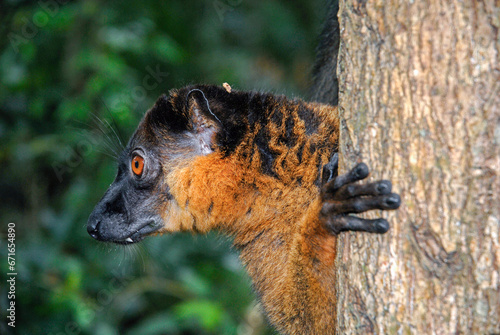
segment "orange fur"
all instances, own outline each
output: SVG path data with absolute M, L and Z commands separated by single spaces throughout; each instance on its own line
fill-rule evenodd
M 162 213 L 165 225 L 160 232 L 191 231 L 203 233 L 214 229 L 222 231 L 234 237 L 234 243 L 241 251 L 241 258 L 253 281 L 253 285 L 272 324 L 283 334 L 333 334 L 335 322 L 335 267 L 336 237 L 327 232 L 319 218 L 319 213 L 322 204 L 317 180 L 321 177 L 321 167 L 327 163 L 337 144 L 339 123 L 336 114 L 336 108 L 319 104 L 294 101 L 293 103 L 279 106 L 283 118 L 293 118 L 294 124 L 292 135 L 298 139 L 294 147 L 288 148 L 279 139 L 285 131 L 285 121 L 280 125 L 270 121 L 248 132 L 232 155 L 226 156 L 217 151 L 205 156 L 197 156 L 181 163 L 168 165 L 170 170 L 165 181 L 169 185 L 173 200 L 165 203 Z M 261 173 L 261 155 L 254 145 L 256 137 L 263 126 L 270 135 L 269 147 L 275 154 L 274 166 L 276 177 Z M 317 130 L 307 135 L 306 126 L 297 111 L 301 103 L 320 120 Z M 327 148 L 322 150 L 312 150 L 319 146 Z

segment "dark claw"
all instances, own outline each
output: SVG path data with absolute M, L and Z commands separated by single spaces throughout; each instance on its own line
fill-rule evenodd
M 391 192 L 392 188 L 392 183 L 388 180 L 383 180 L 376 183 L 376 189 L 377 193 L 381 195 L 384 194 L 388 194 Z
M 339 200 L 362 196 L 374 196 L 390 194 L 392 189 L 392 185 L 390 181 L 386 180 L 382 180 L 374 183 L 355 185 L 348 185 L 344 186 L 333 194 L 324 193 L 324 199 L 326 200 L 330 199 L 335 200 Z
M 364 179 L 365 178 L 369 175 L 369 170 L 368 166 L 364 163 L 358 163 L 351 171 L 353 180 L 350 182 L 352 182 Z
M 363 179 L 368 176 L 369 172 L 367 165 L 363 163 L 360 163 L 347 173 L 336 177 L 332 180 L 327 183 L 323 188 L 323 193 L 328 194 L 328 193 L 333 194 L 342 187 L 346 185 Z
M 399 195 L 394 193 L 391 193 L 385 200 L 385 208 L 381 208 L 384 209 L 395 209 L 399 208 L 400 204 L 401 204 L 401 200 Z
M 389 229 L 389 225 L 388 221 L 382 218 L 370 220 L 371 219 L 364 219 L 354 216 L 339 216 L 335 217 L 328 218 L 326 225 L 333 233 L 338 234 L 344 231 L 361 231 L 373 233 L 377 233 L 381 234 L 386 233 Z
M 332 180 L 336 177 L 338 176 L 338 153 L 335 153 L 327 164 L 323 167 L 322 180 L 322 185 L 324 185 L 328 182 Z
M 400 198 L 398 194 L 390 193 L 392 194 L 369 197 L 354 197 L 344 201 L 326 202 L 323 205 L 321 212 L 324 215 L 346 214 L 351 213 L 360 213 L 376 209 L 386 210 L 397 209 L 400 204 Z
M 369 173 L 369 171 L 367 165 L 363 163 L 359 163 L 359 164 L 355 166 L 352 170 L 347 173 L 343 175 L 341 175 L 334 179 L 332 189 L 337 190 L 339 189 L 343 186 L 363 179 L 367 177 Z

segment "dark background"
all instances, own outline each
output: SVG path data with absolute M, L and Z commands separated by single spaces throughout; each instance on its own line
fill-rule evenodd
M 272 334 L 258 312 L 249 281 L 228 239 L 217 235 L 193 236 L 186 234 L 149 238 L 140 244 L 128 247 L 102 244 L 91 239 L 86 232 L 86 221 L 93 208 L 114 178 L 116 170 L 114 156 L 120 151 L 142 116 L 160 94 L 172 88 L 195 83 L 221 84 L 227 81 L 234 89 L 268 91 L 307 98 L 311 70 L 324 12 L 323 1 L 222 0 L 192 1 L 0 1 L 0 164 L 2 171 L 0 182 L 0 298 L 1 334 L 210 334 Z M 16 224 L 16 329 L 7 327 L 7 225 L 10 221 Z

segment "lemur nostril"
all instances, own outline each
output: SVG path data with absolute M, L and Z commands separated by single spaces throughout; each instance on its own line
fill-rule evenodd
M 98 227 L 100 223 L 100 221 L 95 222 L 97 223 L 92 223 L 92 225 L 89 221 L 89 224 L 87 226 L 87 230 L 90 236 L 93 238 L 98 240 L 99 238 Z

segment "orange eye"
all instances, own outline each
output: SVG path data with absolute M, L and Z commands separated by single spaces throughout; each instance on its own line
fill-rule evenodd
M 144 160 L 141 156 L 137 155 L 135 155 L 132 160 L 131 163 L 132 170 L 135 175 L 140 176 L 141 176 L 142 173 L 144 168 Z

